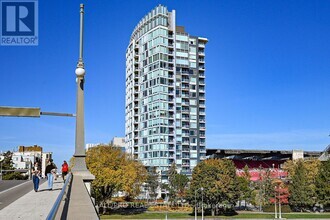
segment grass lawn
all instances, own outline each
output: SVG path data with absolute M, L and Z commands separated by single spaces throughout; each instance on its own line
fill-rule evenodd
M 101 219 L 165 219 L 166 213 L 152 212 L 148 212 L 139 214 L 131 215 L 103 215 L 102 214 Z M 222 219 L 226 218 L 228 219 L 239 218 L 252 219 L 250 218 L 257 219 L 272 219 L 274 218 L 274 214 L 270 213 L 262 213 L 244 212 L 234 216 L 216 216 L 218 217 L 205 216 L 206 220 L 207 218 L 216 219 L 214 218 Z M 292 219 L 297 218 L 311 219 L 315 218 L 319 218 L 330 219 L 330 213 L 321 214 L 315 213 L 290 213 L 286 214 L 282 214 L 282 218 Z M 194 215 L 190 213 L 168 213 L 167 216 L 168 219 L 194 219 Z M 198 218 L 201 219 L 201 217 L 199 214 Z

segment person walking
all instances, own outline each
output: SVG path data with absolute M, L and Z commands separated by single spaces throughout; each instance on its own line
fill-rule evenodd
M 62 165 L 62 176 L 64 183 L 65 181 L 65 176 L 67 175 L 68 171 L 68 165 L 66 161 L 64 160 L 63 164 Z
M 34 187 L 34 191 L 37 192 L 39 187 L 39 183 L 40 179 L 41 169 L 38 162 L 35 162 L 34 166 L 32 168 L 32 178 Z
M 56 176 L 56 171 L 55 171 L 57 168 L 55 164 L 54 164 L 52 159 L 49 159 L 49 160 L 46 167 L 45 172 L 45 176 L 47 177 L 48 183 L 48 190 L 52 190 L 53 186 L 54 174 L 54 172 Z

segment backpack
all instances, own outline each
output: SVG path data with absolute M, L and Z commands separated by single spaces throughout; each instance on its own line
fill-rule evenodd
M 67 172 L 68 170 L 68 164 L 63 164 L 62 167 L 62 172 Z

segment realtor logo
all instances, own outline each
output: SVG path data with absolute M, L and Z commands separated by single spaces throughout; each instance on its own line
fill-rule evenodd
M 6 46 L 34 46 L 38 45 L 38 4 L 37 0 L 20 0 L 16 1 L 2 0 L 1 3 L 1 45 Z

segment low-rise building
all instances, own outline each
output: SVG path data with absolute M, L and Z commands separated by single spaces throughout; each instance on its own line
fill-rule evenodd
M 35 145 L 33 146 L 29 146 L 27 147 L 23 146 L 19 146 L 19 147 L 18 151 L 14 152 L 13 153 L 12 157 L 13 165 L 15 169 L 29 169 L 33 163 L 38 162 L 41 164 L 42 151 L 42 147 Z

